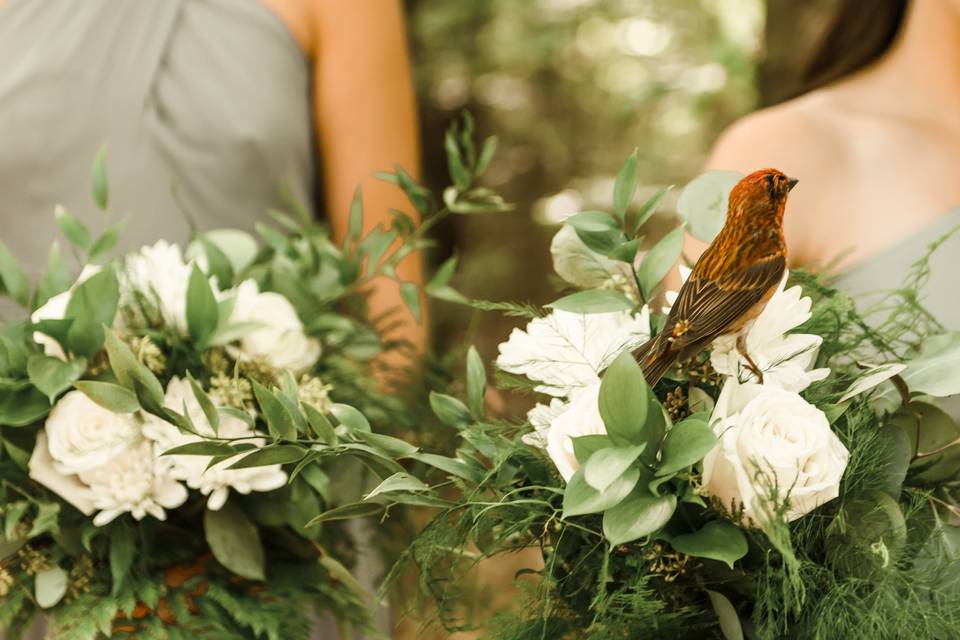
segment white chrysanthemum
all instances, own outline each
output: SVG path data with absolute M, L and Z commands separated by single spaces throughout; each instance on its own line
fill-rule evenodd
M 63 319 L 65 315 L 74 290 L 77 286 L 101 270 L 99 266 L 87 265 L 82 270 L 76 282 L 67 290 L 51 297 L 31 314 L 31 321 L 35 323 L 45 320 L 56 320 Z M 66 356 L 60 344 L 50 336 L 39 332 L 33 332 L 33 338 L 36 343 L 42 346 L 46 355 L 65 360 Z
M 161 321 L 181 334 L 186 334 L 187 329 L 186 312 L 186 297 L 193 263 L 185 261 L 179 246 L 162 240 L 153 245 L 144 247 L 126 257 L 124 267 L 120 272 L 121 292 L 121 304 L 131 309 L 144 311 L 148 317 L 143 319 L 149 323 Z
M 160 457 L 155 444 L 146 438 L 140 441 L 104 465 L 78 474 L 79 480 L 89 487 L 95 509 L 100 512 L 93 519 L 94 525 L 102 527 L 124 513 L 129 513 L 139 521 L 148 514 L 160 520 L 166 519 L 165 509 L 173 509 L 183 504 L 187 498 L 187 491 L 170 473 L 169 463 Z
M 549 405 L 538 403 L 527 414 L 527 418 L 534 431 L 521 437 L 524 443 L 534 447 L 545 448 L 547 444 L 547 435 L 551 425 L 556 418 L 566 410 L 568 403 L 558 398 L 551 398 Z
M 523 375 L 541 384 L 536 390 L 558 397 L 566 397 L 576 390 L 599 382 L 599 374 L 623 352 L 638 347 L 649 339 L 649 309 L 643 306 L 642 312 L 635 316 L 629 312 L 582 314 L 556 310 L 545 317 L 532 320 L 524 330 L 514 329 L 508 340 L 500 345 L 497 366 L 508 372 Z
M 271 491 L 281 487 L 287 482 L 287 477 L 280 464 L 243 469 L 225 469 L 236 459 L 226 460 L 208 468 L 211 458 L 207 456 L 181 455 L 164 457 L 170 461 L 172 475 L 208 497 L 207 507 L 216 511 L 225 504 L 231 489 L 243 495 L 254 491 Z M 198 432 L 207 435 L 214 435 L 213 431 L 192 391 L 188 381 L 174 377 L 168 385 L 164 404 L 174 411 L 183 412 L 185 405 L 188 414 Z M 186 444 L 201 441 L 201 437 L 181 432 L 176 426 L 151 415 L 147 417 L 144 434 L 157 443 L 158 448 L 162 451 Z M 254 434 L 253 429 L 242 420 L 224 415 L 220 421 L 218 432 L 221 437 L 246 437 Z M 244 440 L 259 447 L 266 443 L 262 438 Z
M 811 298 L 803 296 L 801 286 L 796 286 L 784 290 L 787 278 L 786 273 L 778 288 L 762 312 L 745 330 L 746 351 L 763 373 L 764 383 L 795 392 L 801 391 L 814 382 L 826 378 L 830 372 L 829 368 L 811 369 L 815 364 L 822 338 L 813 334 L 786 333 L 810 319 Z M 721 374 L 738 377 L 741 382 L 752 380 L 756 377 L 748 368 L 745 360 L 736 347 L 736 336 L 728 335 L 717 338 L 713 343 L 711 353 L 711 364 Z
M 321 349 L 319 342 L 307 335 L 294 307 L 284 296 L 273 292 L 260 292 L 257 283 L 247 279 L 236 288 L 236 300 L 233 316 L 233 322 L 256 322 L 263 326 L 242 336 L 238 344 L 240 357 L 262 360 L 277 369 L 287 369 L 300 373 L 312 367 L 320 357 Z

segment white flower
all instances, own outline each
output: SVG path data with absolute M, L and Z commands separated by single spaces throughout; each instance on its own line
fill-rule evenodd
M 237 459 L 226 460 L 208 468 L 211 458 L 207 456 L 177 455 L 163 457 L 171 463 L 170 474 L 208 497 L 208 508 L 218 511 L 225 503 L 231 489 L 244 495 L 253 491 L 270 491 L 281 487 L 287 482 L 287 477 L 280 464 L 243 469 L 225 469 Z M 188 381 L 174 377 L 167 386 L 165 404 L 168 408 L 183 413 L 185 405 L 187 413 L 199 433 L 206 435 L 214 435 L 214 431 L 193 393 Z M 176 426 L 151 415 L 146 418 L 144 434 L 156 442 L 159 450 L 163 451 L 189 443 L 201 441 L 200 437 L 180 431 Z M 229 416 L 221 416 L 218 432 L 221 437 L 246 437 L 254 434 L 254 430 L 241 419 Z M 259 447 L 266 443 L 262 438 L 244 440 Z
M 303 325 L 291 303 L 282 295 L 272 292 L 260 292 L 255 281 L 247 280 L 237 286 L 233 322 L 256 322 L 262 326 L 242 336 L 239 342 L 240 356 L 264 361 L 275 369 L 288 369 L 297 373 L 307 370 L 316 363 L 320 356 L 321 348 L 319 342 L 305 334 Z
M 40 430 L 37 435 L 33 451 L 28 464 L 29 477 L 49 489 L 74 506 L 85 515 L 90 516 L 96 510 L 92 491 L 74 475 L 66 475 L 57 470 L 55 463 L 49 452 L 47 436 L 44 430 Z
M 615 278 L 632 277 L 629 265 L 623 262 L 613 260 L 588 248 L 579 237 L 575 229 L 568 225 L 563 225 L 553 238 L 550 249 L 555 272 L 564 280 L 578 287 L 585 288 L 602 287 Z
M 547 444 L 547 435 L 551 425 L 555 419 L 567 409 L 568 403 L 557 398 L 551 398 L 549 406 L 538 402 L 527 414 L 527 418 L 534 431 L 523 436 L 521 441 L 531 446 L 545 448 Z
M 679 296 L 679 291 L 669 290 L 664 293 L 664 297 L 667 304 L 664 305 L 661 310 L 664 315 L 668 315 L 673 305 Z M 686 282 L 692 272 L 691 268 L 682 264 L 678 266 L 681 283 Z
M 64 318 L 73 292 L 77 286 L 101 270 L 100 266 L 88 265 L 83 268 L 77 281 L 67 290 L 51 297 L 40 307 L 31 314 L 31 322 L 35 323 L 45 320 L 59 320 Z M 36 343 L 42 346 L 46 355 L 66 360 L 66 356 L 61 346 L 55 339 L 41 332 L 33 332 L 33 338 Z
M 185 336 L 187 330 L 186 311 L 186 299 L 193 262 L 185 262 L 179 246 L 161 240 L 151 246 L 145 246 L 125 257 L 124 268 L 120 270 L 121 294 L 121 304 L 127 308 L 143 311 L 147 317 L 142 319 L 150 325 L 160 321 Z
M 822 337 L 810 334 L 791 334 L 787 333 L 810 318 L 811 299 L 803 296 L 801 287 L 795 286 L 785 291 L 786 273 L 778 288 L 762 312 L 745 331 L 745 343 L 747 352 L 763 373 L 764 383 L 774 385 L 789 391 L 800 392 L 813 382 L 826 378 L 830 372 L 829 368 L 811 369 L 815 363 Z M 724 375 L 735 376 L 742 382 L 754 379 L 754 374 L 750 372 L 745 361 L 736 348 L 736 336 L 728 335 L 717 338 L 712 345 L 711 362 L 715 370 Z
M 574 453 L 573 438 L 588 435 L 606 435 L 606 429 L 599 411 L 599 400 L 600 384 L 598 383 L 581 390 L 574 395 L 564 411 L 554 418 L 546 434 L 546 448 L 547 452 L 565 481 L 569 481 L 580 466 Z
M 505 371 L 524 375 L 532 380 L 543 383 L 536 390 L 558 397 L 566 397 L 576 390 L 599 382 L 599 374 L 623 352 L 638 347 L 649 339 L 649 309 L 645 306 L 637 316 L 625 311 L 608 313 L 582 314 L 556 310 L 545 317 L 532 320 L 524 330 L 514 329 L 507 342 L 500 344 L 497 365 Z
M 94 506 L 100 512 L 92 519 L 95 526 L 104 526 L 123 513 L 129 513 L 139 521 L 148 514 L 160 520 L 165 520 L 165 509 L 173 509 L 183 504 L 188 496 L 187 491 L 169 472 L 169 463 L 159 456 L 159 452 L 153 442 L 141 438 L 137 443 L 104 465 L 78 473 L 79 479 L 90 488 Z
M 743 522 L 755 525 L 763 522 L 776 508 L 770 501 L 774 493 L 780 503 L 788 501 L 786 519 L 794 520 L 838 496 L 840 482 L 849 458 L 848 451 L 832 431 L 825 414 L 795 393 L 774 387 L 749 383 L 742 385 L 730 377 L 718 399 L 711 421 L 721 443 L 704 457 L 703 493 L 716 497 L 730 511 L 743 508 Z
M 128 449 L 136 442 L 140 434 L 140 426 L 132 414 L 116 414 L 96 404 L 80 391 L 71 391 L 63 396 L 52 409 L 45 422 L 49 452 L 53 459 L 55 468 L 61 473 L 69 475 L 101 466 Z

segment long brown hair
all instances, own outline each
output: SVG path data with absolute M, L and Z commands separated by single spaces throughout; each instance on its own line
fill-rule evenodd
M 797 94 L 805 93 L 824 86 L 862 69 L 880 58 L 894 43 L 905 20 L 909 0 L 841 0 L 837 12 L 815 52 L 804 69 Z

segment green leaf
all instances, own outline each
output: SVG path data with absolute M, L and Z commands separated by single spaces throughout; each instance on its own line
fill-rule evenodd
M 475 177 L 479 177 L 484 174 L 495 153 L 498 144 L 498 140 L 496 136 L 490 136 L 484 140 L 474 171 Z
M 642 227 L 658 209 L 666 196 L 672 188 L 672 186 L 667 186 L 658 190 L 656 194 L 644 203 L 638 212 L 633 225 L 634 233 L 638 233 Z
M 355 191 L 351 204 L 348 224 L 347 237 L 347 241 L 354 243 L 358 242 L 362 234 L 363 218 L 363 208 L 362 191 L 359 186 Z
M 90 248 L 88 255 L 88 261 L 91 263 L 99 263 L 103 262 L 107 255 L 116 245 L 118 241 L 120 232 L 124 229 L 125 224 L 121 223 L 105 231 L 95 240 Z
M 608 254 L 609 258 L 630 264 L 634 263 L 641 238 L 635 238 L 617 246 L 617 247 Z
M 635 149 L 622 166 L 616 178 L 614 188 L 614 208 L 615 212 L 620 219 L 624 219 L 628 207 L 633 198 L 637 185 L 637 169 L 638 151 Z
M 646 447 L 645 443 L 633 446 L 621 447 L 609 447 L 598 450 L 589 458 L 584 468 L 584 478 L 589 485 L 598 491 L 603 492 L 634 463 Z
M 610 366 L 606 371 L 601 382 L 599 397 L 599 410 L 608 434 L 616 443 L 626 445 L 637 445 L 647 443 L 645 426 L 650 402 L 650 392 L 639 366 L 629 352 L 623 352 Z M 656 446 L 660 442 L 648 444 Z
M 705 243 L 710 243 L 719 232 L 725 222 L 730 190 L 744 175 L 731 171 L 709 171 L 699 176 L 686 185 L 680 194 L 677 203 L 677 212 L 686 223 L 692 236 Z
M 404 472 L 400 472 L 393 475 L 382 481 L 379 485 L 366 495 L 364 499 L 368 500 L 378 495 L 391 492 L 404 491 L 408 492 L 429 491 L 430 487 L 417 478 Z
M 145 399 L 152 405 L 162 406 L 165 396 L 163 388 L 157 378 L 148 368 L 138 361 L 128 346 L 117 337 L 113 331 L 107 331 L 105 342 L 109 361 L 114 374 L 121 385 L 137 393 L 138 388 L 142 389 L 145 397 L 137 396 L 142 406 Z
M 467 404 L 475 416 L 482 417 L 484 413 L 484 400 L 487 381 L 486 371 L 482 360 L 478 352 L 473 345 L 468 349 L 467 358 L 466 386 L 467 396 Z
M 676 496 L 669 494 L 657 497 L 651 495 L 644 489 L 632 493 L 612 508 L 606 509 L 603 516 L 603 529 L 604 535 L 613 547 L 656 533 L 668 523 L 676 508 Z
M 21 388 L 6 390 L 0 390 L 0 425 L 12 427 L 19 427 L 32 425 L 47 414 L 50 409 L 49 399 L 41 392 L 31 385 Z
M 447 131 L 444 144 L 448 163 L 448 167 L 451 179 L 455 186 L 460 191 L 465 190 L 469 185 L 472 178 L 469 170 L 465 167 L 463 158 L 455 137 L 452 131 Z
M 119 285 L 116 274 L 112 268 L 105 268 L 78 285 L 72 292 L 64 317 L 74 319 L 66 335 L 70 351 L 90 358 L 103 347 L 104 335 L 103 327 L 112 326 L 119 302 Z
M 657 287 L 675 264 L 679 258 L 683 247 L 684 228 L 680 226 L 668 233 L 644 255 L 637 273 L 642 293 L 645 300 L 649 300 Z
M 39 286 L 36 305 L 41 305 L 54 296 L 68 290 L 74 281 L 73 275 L 65 265 L 58 241 L 54 240 L 48 253 L 47 267 Z
M 484 475 L 483 469 L 476 463 L 472 464 L 458 458 L 452 458 L 435 454 L 418 452 L 403 457 L 421 462 L 452 475 L 473 483 L 479 483 L 482 479 Z
M 210 398 L 193 376 L 188 371 L 187 375 L 193 394 L 206 418 L 210 426 L 214 431 L 215 435 L 219 431 L 220 415 Z
M 581 465 L 585 465 L 591 456 L 598 450 L 612 446 L 613 442 L 608 436 L 600 435 L 587 435 L 570 438 L 573 444 L 575 457 Z
M 109 534 L 110 545 L 109 550 L 109 558 L 112 583 L 111 592 L 112 597 L 119 594 L 130 571 L 136 552 L 136 548 L 132 529 L 121 520 L 111 528 Z
M 237 449 L 225 442 L 209 441 L 197 441 L 178 446 L 163 452 L 161 456 L 182 455 L 213 456 L 232 456 L 238 453 Z
M 359 502 L 340 506 L 322 513 L 308 522 L 305 526 L 310 527 L 324 522 L 357 518 L 366 517 L 383 512 L 384 508 L 382 505 L 371 502 Z
M 310 404 L 303 403 L 303 408 L 307 418 L 308 422 L 316 435 L 323 441 L 329 444 L 333 444 L 338 440 L 333 427 L 329 420 L 318 410 Z
M 741 623 L 736 611 L 731 602 L 723 595 L 718 592 L 710 590 L 706 590 L 711 603 L 718 618 L 721 632 L 725 640 L 744 640 L 744 636 Z
M 55 221 L 63 234 L 71 244 L 82 251 L 86 251 L 90 246 L 92 241 L 91 234 L 83 222 L 73 215 L 60 205 L 56 205 L 54 213 Z
M 419 288 L 415 282 L 403 282 L 400 286 L 400 293 L 402 298 L 416 321 L 420 323 L 421 317 L 421 310 Z
M 621 292 L 608 289 L 589 289 L 566 296 L 546 306 L 575 313 L 604 313 L 616 311 L 629 310 L 634 307 L 634 303 Z
M 43 569 L 37 572 L 35 578 L 35 595 L 37 603 L 41 608 L 48 609 L 58 604 L 66 592 L 68 578 L 66 572 L 58 566 L 54 566 L 49 568 Z
M 84 372 L 86 368 L 86 360 L 82 358 L 66 361 L 53 357 L 40 354 L 34 354 L 28 359 L 27 370 L 30 380 L 34 386 L 46 395 L 52 403 L 59 394 L 70 387 Z
M 220 510 L 214 511 L 207 509 L 204 514 L 204 530 L 206 539 L 211 551 L 218 562 L 236 575 L 251 580 L 261 581 L 265 579 L 264 568 L 265 564 L 264 553 L 257 528 L 234 502 L 228 501 Z
M 667 432 L 662 445 L 661 461 L 656 472 L 656 476 L 664 476 L 677 472 L 698 462 L 711 450 L 715 447 L 719 440 L 705 420 L 689 418 L 671 427 Z
M 354 435 L 365 442 L 365 443 L 382 451 L 389 456 L 399 457 L 406 457 L 415 454 L 419 451 L 418 447 L 401 439 L 386 435 L 371 432 L 359 431 L 355 431 Z
M 211 272 L 218 275 L 218 281 L 222 272 L 233 273 L 241 273 L 254 262 L 259 249 L 257 241 L 251 234 L 240 230 L 227 228 L 208 231 L 200 235 L 199 239 L 211 265 Z M 214 261 L 220 262 L 221 256 L 226 259 L 227 265 L 214 266 Z M 221 280 L 221 287 L 224 286 Z
M 674 536 L 670 541 L 671 546 L 678 552 L 691 556 L 705 558 L 724 562 L 732 571 L 735 562 L 745 556 L 748 550 L 748 543 L 745 535 L 738 527 L 728 521 L 711 521 L 696 532 Z
M 908 365 L 903 363 L 890 363 L 886 364 L 873 366 L 852 383 L 837 402 L 839 404 L 851 399 L 856 396 L 872 389 L 894 376 L 901 374 Z
M 296 427 L 292 417 L 282 402 L 271 392 L 254 380 L 251 382 L 258 405 L 267 423 L 270 434 L 276 439 L 296 440 Z
M 444 262 L 438 269 L 424 289 L 429 293 L 441 289 L 447 286 L 455 273 L 458 260 L 458 255 L 453 255 Z
M 603 491 L 597 491 L 586 482 L 583 468 L 578 469 L 567 484 L 564 494 L 563 505 L 563 519 L 578 515 L 603 512 L 617 505 L 629 495 L 640 479 L 641 473 L 640 469 L 636 467 L 631 467 L 615 480 Z
M 230 465 L 227 469 L 237 469 L 257 467 L 279 464 L 289 464 L 299 461 L 307 455 L 308 451 L 298 446 L 292 445 L 271 445 L 260 449 L 256 450 Z
M 108 205 L 109 197 L 108 181 L 106 163 L 106 147 L 101 147 L 97 153 L 92 166 L 91 175 L 91 190 L 93 199 L 97 206 L 102 210 L 106 210 Z
M 606 212 L 596 211 L 585 211 L 570 216 L 563 221 L 563 223 L 572 227 L 578 231 L 593 233 L 603 233 L 614 230 L 619 230 L 619 225 L 618 221 Z
M 361 432 L 370 432 L 371 428 L 370 424 L 366 417 L 357 409 L 349 405 L 336 403 L 331 406 L 331 413 L 340 423 L 352 431 Z
M 218 324 L 218 305 L 207 278 L 195 263 L 188 281 L 186 312 L 189 333 L 198 344 L 203 345 L 207 339 L 212 335 Z
M 21 265 L 4 243 L 0 241 L 0 289 L 0 295 L 4 291 L 23 308 L 29 308 L 30 290 L 29 281 Z
M 140 410 L 140 405 L 134 393 L 128 389 L 112 383 L 96 381 L 76 381 L 73 386 L 90 398 L 95 403 L 115 413 L 122 414 L 135 412 Z
M 431 391 L 429 397 L 429 402 L 433 411 L 436 415 L 443 423 L 456 428 L 461 429 L 472 422 L 472 417 L 469 409 L 459 400 L 451 396 Z

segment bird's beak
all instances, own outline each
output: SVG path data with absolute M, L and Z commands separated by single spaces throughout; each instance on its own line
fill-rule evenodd
M 787 181 L 787 190 L 788 192 L 792 190 L 797 184 L 799 182 L 798 179 L 790 177 Z

